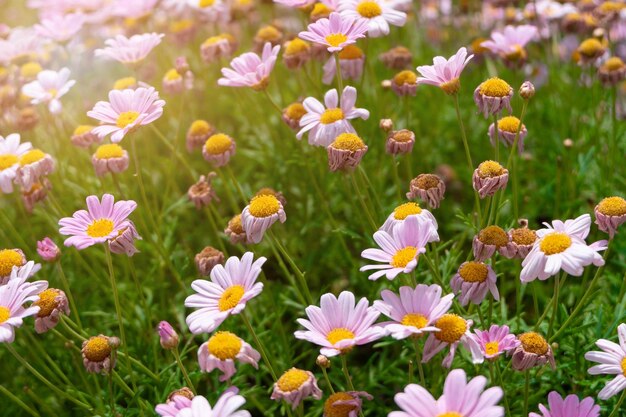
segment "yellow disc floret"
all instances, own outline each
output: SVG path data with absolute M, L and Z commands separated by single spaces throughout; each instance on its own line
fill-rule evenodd
M 493 97 L 500 97 L 500 98 L 508 96 L 512 90 L 511 86 L 505 81 L 497 77 L 493 77 L 485 81 L 480 85 L 479 90 L 480 93 L 486 96 Z
M 487 342 L 485 345 L 485 353 L 489 355 L 494 355 L 498 353 L 499 351 L 499 344 L 496 340 L 491 342 Z
M 350 133 L 343 133 L 336 137 L 332 143 L 332 147 L 336 149 L 344 150 L 354 152 L 365 148 L 365 145 L 361 138 L 354 134 Z
M 519 228 L 511 231 L 511 240 L 518 245 L 522 245 L 526 246 L 531 245 L 536 241 L 537 237 L 536 232 L 530 229 L 526 228 Z
M 46 157 L 46 154 L 42 151 L 38 149 L 34 149 L 30 151 L 21 156 L 20 161 L 20 165 L 24 166 L 27 165 L 34 163 L 43 159 Z
M 288 42 L 285 48 L 284 55 L 293 55 L 307 52 L 311 49 L 309 43 L 299 38 L 295 38 Z
M 277 41 L 281 38 L 282 34 L 277 28 L 271 25 L 260 28 L 256 33 L 256 37 L 264 41 Z
M 237 305 L 245 293 L 245 288 L 241 285 L 232 285 L 225 290 L 222 294 L 218 302 L 218 309 L 223 312 L 232 309 L 237 306 Z
M 104 237 L 110 235 L 114 228 L 114 224 L 112 220 L 104 218 L 96 220 L 88 226 L 86 231 L 87 235 L 93 238 L 97 238 Z
M 211 130 L 211 126 L 207 121 L 203 120 L 195 120 L 191 125 L 189 129 L 189 133 L 194 136 L 203 136 L 209 134 Z
M 133 77 L 127 77 L 116 80 L 113 86 L 113 89 L 118 90 L 128 89 L 137 85 L 137 80 Z
M 103 336 L 96 336 L 89 339 L 83 348 L 83 352 L 85 356 L 89 361 L 96 362 L 100 362 L 104 360 L 110 356 L 111 352 L 111 347 L 107 338 Z
M 408 202 L 396 207 L 393 212 L 395 220 L 402 220 L 406 219 L 410 215 L 420 214 L 422 211 L 418 203 L 412 202 Z
M 285 114 L 289 119 L 296 120 L 300 120 L 307 112 L 307 111 L 302 104 L 303 103 L 296 102 L 291 104 L 284 110 Z
M 344 403 L 354 399 L 353 395 L 343 392 L 338 392 L 329 396 L 329 397 L 324 404 L 324 411 L 323 415 L 326 417 L 349 417 L 350 415 L 354 415 L 353 411 L 358 407 L 354 404 L 348 403 Z M 341 404 L 334 404 L 338 402 L 342 402 Z
M 598 205 L 597 208 L 598 212 L 607 216 L 621 216 L 626 214 L 626 201 L 623 197 L 614 196 L 603 199 Z
M 348 339 L 352 339 L 356 336 L 352 331 L 346 328 L 335 328 L 329 332 L 326 336 L 327 340 L 333 345 L 340 341 Z
M 121 112 L 116 121 L 116 125 L 120 128 L 124 128 L 131 124 L 135 122 L 139 116 L 139 113 L 134 111 L 129 111 L 125 112 Z
M 481 262 L 471 261 L 464 263 L 458 271 L 461 278 L 466 282 L 479 283 L 486 281 L 489 271 L 487 265 Z
M 416 258 L 418 250 L 418 248 L 411 246 L 406 247 L 399 250 L 394 254 L 390 263 L 394 268 L 406 268 L 407 264 Z
M 621 365 L 622 373 L 625 377 L 626 375 L 626 357 L 624 357 L 621 362 Z M 1 324 L 2 320 L 0 317 L 0 322 Z
M 478 240 L 487 245 L 493 245 L 497 247 L 497 248 L 505 246 L 509 242 L 509 238 L 507 233 L 501 228 L 497 226 L 489 226 L 480 231 L 478 236 Z
M 601 68 L 606 71 L 609 72 L 617 71 L 622 69 L 626 67 L 626 64 L 618 57 L 611 57 L 605 61 Z
M 0 171 L 3 170 L 7 169 L 11 167 L 19 162 L 19 158 L 15 155 L 11 154 L 6 154 L 4 155 L 0 155 Z
M 174 68 L 168 70 L 165 75 L 164 78 L 166 81 L 174 81 L 178 80 L 182 78 L 181 74 Z
M 279 389 L 285 392 L 290 392 L 298 390 L 302 385 L 310 379 L 310 375 L 306 371 L 296 368 L 292 368 L 287 371 L 278 379 L 277 384 Z
M 438 187 L 439 183 L 441 181 L 439 177 L 433 174 L 425 174 L 419 176 L 416 181 L 416 185 L 421 189 L 426 190 Z
M 105 144 L 98 147 L 95 154 L 96 158 L 101 159 L 106 159 L 119 158 L 123 157 L 124 153 L 123 149 L 120 145 L 116 144 Z
M 73 133 L 74 136 L 78 136 L 91 132 L 91 130 L 95 127 L 91 125 L 80 125 L 76 127 Z
M 267 217 L 271 216 L 277 213 L 280 209 L 281 204 L 277 198 L 273 195 L 267 194 L 259 195 L 252 198 L 249 205 L 249 211 L 252 216 L 260 218 Z
M 500 176 L 504 174 L 504 168 L 496 161 L 489 160 L 481 163 L 478 167 L 478 173 L 479 177 L 484 178 L 491 178 Z
M 218 155 L 223 154 L 231 148 L 233 141 L 228 135 L 220 133 L 210 136 L 205 143 L 204 148 L 207 153 L 211 155 Z
M 428 323 L 428 318 L 421 314 L 414 313 L 410 313 L 405 315 L 401 321 L 401 324 L 407 326 L 411 326 L 415 327 L 419 329 L 424 328 Z
M 324 111 L 320 117 L 320 123 L 325 124 L 331 124 L 343 119 L 344 117 L 343 111 L 339 108 L 329 108 Z
M 394 83 L 399 86 L 406 84 L 412 85 L 416 84 L 417 78 L 417 74 L 412 71 L 408 70 L 404 70 L 396 74 L 393 79 Z
M 440 414 L 436 417 L 464 417 L 460 413 L 452 411 L 450 412 L 446 412 L 442 414 Z
M 451 344 L 457 342 L 458 342 L 465 333 L 467 329 L 467 322 L 461 317 L 455 314 L 445 314 L 435 322 L 434 326 L 441 330 L 432 334 L 440 341 Z
M 535 332 L 528 332 L 523 334 L 518 337 L 523 347 L 524 351 L 532 353 L 539 355 L 544 355 L 548 352 L 549 346 L 547 342 L 544 337 L 539 334 Z
M 58 305 L 57 297 L 60 293 L 59 290 L 52 288 L 48 288 L 39 294 L 39 300 L 38 300 L 32 304 L 41 308 L 40 309 L 36 317 L 48 317 L 52 312 Z
M 382 9 L 380 5 L 375 1 L 365 0 L 357 5 L 356 10 L 362 17 L 367 18 L 373 18 L 382 15 Z
M 20 267 L 25 264 L 25 259 L 21 253 L 14 249 L 2 249 L 0 252 L 0 277 L 9 276 L 14 266 Z
M 11 316 L 10 311 L 7 307 L 3 306 L 0 306 L 0 324 L 1 324 L 7 321 Z
M 245 232 L 244 231 L 243 226 L 241 220 L 241 214 L 237 214 L 239 215 L 236 215 L 229 221 L 228 226 L 231 231 L 236 234 L 240 234 Z
M 588 38 L 581 43 L 577 49 L 578 53 L 586 57 L 591 58 L 596 57 L 604 52 L 604 48 L 601 42 L 595 38 Z
M 568 249 L 572 245 L 572 241 L 570 237 L 565 233 L 561 232 L 553 232 L 544 236 L 541 241 L 539 245 L 542 252 L 547 255 L 551 255 L 561 253 Z
M 20 75 L 25 78 L 29 78 L 28 79 L 36 77 L 43 69 L 39 63 L 37 62 L 28 62 L 21 66 L 20 71 Z
M 208 340 L 207 347 L 209 353 L 221 360 L 225 360 L 229 359 L 234 360 L 240 351 L 242 346 L 242 342 L 241 339 L 231 332 L 223 331 L 218 331 Z
M 358 47 L 355 45 L 347 45 L 340 51 L 338 55 L 340 60 L 351 60 L 358 59 L 362 58 L 364 54 L 363 53 L 362 49 Z
M 507 116 L 498 120 L 498 129 L 502 131 L 513 133 L 517 133 L 519 126 L 520 121 L 517 117 L 513 116 Z
M 333 47 L 337 47 L 348 40 L 348 37 L 342 33 L 338 33 L 334 34 L 326 35 L 325 39 L 328 44 Z

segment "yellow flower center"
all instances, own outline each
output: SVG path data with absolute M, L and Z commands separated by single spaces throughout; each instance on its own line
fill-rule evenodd
M 287 43 L 284 54 L 287 55 L 293 55 L 309 51 L 310 47 L 309 43 L 303 40 L 298 38 L 294 38 L 294 39 Z
M 504 168 L 497 162 L 490 160 L 481 163 L 478 167 L 478 171 L 479 177 L 484 178 L 491 178 L 501 176 L 504 172 Z
M 96 158 L 101 159 L 121 158 L 124 154 L 124 150 L 120 145 L 116 144 L 105 144 L 98 147 L 95 154 Z
M 391 265 L 396 268 L 405 268 L 407 264 L 416 258 L 418 249 L 412 246 L 409 246 L 404 248 L 397 251 L 394 255 L 391 261 Z
M 506 246 L 509 240 L 507 233 L 501 228 L 497 226 L 488 226 L 488 227 L 480 231 L 478 236 L 478 240 L 487 245 L 493 245 L 497 247 L 497 248 L 501 247 Z
M 397 220 L 405 220 L 408 216 L 413 215 L 420 214 L 422 211 L 418 203 L 412 202 L 408 202 L 396 207 L 394 210 L 394 218 Z
M 621 11 L 625 6 L 619 2 L 607 1 L 598 6 L 598 11 L 605 14 L 614 13 Z
M 498 129 L 502 131 L 513 133 L 517 133 L 519 126 L 520 121 L 517 117 L 511 116 L 507 116 L 502 118 L 498 121 Z
M 378 3 L 374 1 L 363 1 L 357 5 L 356 11 L 365 18 L 372 18 L 378 16 L 382 14 L 382 9 Z
M 404 129 L 399 131 L 398 131 L 393 134 L 393 139 L 397 142 L 405 143 L 410 141 L 413 140 L 414 136 L 409 130 Z
M 500 97 L 500 98 L 508 96 L 510 93 L 512 88 L 507 82 L 497 77 L 493 77 L 485 81 L 480 85 L 479 90 L 480 93 L 486 96 L 495 97 Z
M 176 69 L 171 69 L 167 71 L 164 77 L 165 80 L 170 81 L 175 81 L 181 79 L 182 77 L 178 72 Z
M 465 333 L 467 329 L 467 323 L 463 318 L 455 314 L 445 314 L 435 322 L 435 326 L 441 330 L 434 333 L 435 338 L 443 342 L 450 344 L 458 342 Z
M 348 38 L 345 34 L 341 33 L 337 33 L 335 34 L 331 34 L 326 36 L 325 39 L 329 45 L 333 47 L 337 47 L 348 40 Z
M 510 61 L 516 61 L 521 60 L 526 58 L 527 54 L 524 48 L 520 45 L 514 45 L 513 47 L 513 51 L 506 54 L 505 58 Z
M 104 360 L 111 355 L 111 348 L 109 342 L 107 338 L 103 336 L 96 336 L 89 339 L 83 349 L 83 353 L 88 360 L 94 362 L 100 362 Z
M 626 66 L 622 60 L 618 57 L 610 57 L 602 66 L 603 69 L 610 72 L 615 71 L 621 70 L 622 69 Z
M 435 188 L 439 185 L 440 181 L 439 177 L 435 175 L 431 174 L 423 174 L 418 177 L 416 181 L 416 185 L 421 189 L 426 190 L 430 189 Z
M 341 109 L 339 108 L 330 108 L 325 110 L 323 114 L 320 117 L 320 122 L 323 124 L 331 124 L 338 121 L 343 119 L 344 115 Z
M 401 322 L 402 325 L 415 327 L 419 329 L 424 328 L 428 323 L 428 318 L 422 314 L 410 313 L 404 316 Z
M 41 308 L 37 314 L 38 317 L 48 317 L 52 312 L 58 305 L 56 298 L 60 293 L 57 289 L 50 288 L 45 290 L 39 294 L 39 300 L 33 303 L 35 306 L 39 306 Z
M 525 351 L 539 355 L 543 355 L 547 353 L 549 348 L 547 341 L 539 334 L 535 332 L 528 332 L 523 334 L 518 337 Z
M 626 200 L 621 197 L 614 196 L 603 199 L 598 205 L 598 211 L 603 214 L 609 216 L 620 216 L 626 214 Z
M 440 87 L 445 93 L 449 95 L 453 95 L 457 93 L 459 91 L 460 87 L 460 81 L 458 77 L 457 78 L 453 78 L 452 80 L 445 82 L 440 85 Z
M 467 282 L 474 282 L 482 283 L 487 279 L 488 275 L 488 267 L 484 263 L 472 261 L 468 261 L 459 270 L 459 274 L 462 279 Z
M 231 147 L 233 142 L 231 138 L 225 134 L 220 133 L 210 136 L 205 143 L 204 147 L 207 153 L 211 155 L 219 155 L 224 153 L 228 151 Z
M 117 119 L 116 123 L 117 127 L 121 128 L 125 128 L 126 127 L 130 124 L 136 121 L 136 120 L 139 116 L 139 113 L 134 111 L 128 111 L 120 114 Z
M 14 155 L 10 154 L 6 154 L 4 155 L 0 155 L 0 170 L 4 170 L 9 168 L 18 163 L 19 161 L 18 157 Z
M 222 294 L 218 302 L 218 309 L 221 311 L 226 311 L 231 309 L 235 307 L 239 302 L 243 296 L 245 292 L 244 286 L 238 285 L 232 285 L 225 290 Z
M 174 33 L 178 33 L 183 32 L 193 27 L 194 23 L 194 21 L 190 19 L 181 19 L 183 20 L 178 20 L 171 23 L 169 26 L 170 31 Z
M 317 16 L 328 16 L 332 11 L 330 8 L 323 3 L 316 3 L 313 7 L 311 14 L 312 17 Z
M 125 77 L 115 81 L 113 88 L 115 90 L 122 90 L 127 89 L 133 87 L 137 84 L 137 80 L 133 77 Z
M 198 5 L 200 6 L 198 7 L 204 8 L 212 6 L 214 4 L 215 0 L 200 0 Z
M 350 133 L 343 133 L 336 137 L 332 144 L 332 148 L 354 152 L 365 148 L 365 144 L 357 135 Z
M 91 125 L 80 125 L 76 127 L 73 133 L 74 136 L 79 136 L 89 132 L 95 127 Z
M 457 412 L 451 411 L 453 412 L 446 412 L 442 414 L 440 414 L 436 417 L 463 417 L 463 415 Z
M 499 344 L 496 340 L 491 342 L 487 342 L 485 345 L 485 353 L 489 355 L 494 355 L 498 353 L 499 351 Z
M 307 372 L 296 368 L 292 368 L 287 371 L 278 379 L 277 384 L 279 389 L 285 392 L 289 392 L 298 390 L 310 377 Z
M 347 393 L 343 392 L 338 392 L 329 396 L 329 397 L 324 404 L 324 411 L 323 415 L 326 417 L 349 417 L 354 410 L 356 409 L 357 405 L 345 404 L 339 404 L 335 405 L 336 402 L 353 400 L 355 398 L 353 396 Z
M 211 125 L 207 122 L 204 120 L 195 120 L 191 125 L 189 129 L 190 134 L 194 136 L 198 136 L 207 135 L 211 130 Z
M 340 60 L 352 60 L 362 58 L 364 54 L 363 53 L 362 49 L 358 47 L 355 45 L 347 45 L 340 51 L 338 55 Z
M 25 78 L 32 78 L 36 77 L 38 73 L 42 71 L 43 69 L 39 63 L 35 62 L 28 62 L 21 66 L 20 71 L 20 75 Z
M 525 245 L 525 246 L 533 244 L 537 238 L 536 232 L 527 228 L 519 228 L 512 230 L 511 234 L 511 238 L 513 242 L 519 245 Z
M 626 358 L 625 356 L 621 362 L 621 366 L 623 375 L 626 376 Z M 1 316 L 0 318 L 0 324 L 2 321 Z
M 45 153 L 38 149 L 34 149 L 21 156 L 20 161 L 20 165 L 23 166 L 31 164 L 43 159 L 46 155 Z
M 471 45 L 472 52 L 475 54 L 481 54 L 485 53 L 490 50 L 482 45 L 482 43 L 488 40 L 488 39 L 482 37 L 478 37 L 472 41 L 470 47 Z
M 543 253 L 547 255 L 551 255 L 561 253 L 568 249 L 572 245 L 572 241 L 570 237 L 566 234 L 561 232 L 552 232 L 541 239 L 540 245 L 540 249 Z
M 298 102 L 290 104 L 285 110 L 285 113 L 288 118 L 294 120 L 300 120 L 307 112 L 307 111 L 301 103 Z
M 17 251 L 13 249 L 4 249 L 0 251 L 0 277 L 9 276 L 14 266 L 22 266 L 25 262 L 23 256 Z
M 241 222 L 241 214 L 239 214 L 235 216 L 229 221 L 228 225 L 231 231 L 237 234 L 245 233 Z
M 259 38 L 264 41 L 279 41 L 282 35 L 280 31 L 273 26 L 269 25 L 259 29 L 256 35 Z
M 333 345 L 340 341 L 348 339 L 352 339 L 356 336 L 353 332 L 346 328 L 335 328 L 328 333 L 326 337 L 329 342 Z
M 277 213 L 280 209 L 280 203 L 278 199 L 273 195 L 267 194 L 259 195 L 253 197 L 250 201 L 249 208 L 249 212 L 255 217 L 262 218 L 271 216 Z
M 1 306 L 0 307 L 0 324 L 4 323 L 5 322 L 11 317 L 10 312 L 10 311 L 7 307 Z
M 577 50 L 580 54 L 589 57 L 595 57 L 601 54 L 604 50 L 602 43 L 598 40 L 594 38 L 590 38 L 583 41 L 579 46 Z
M 114 223 L 109 219 L 104 218 L 96 220 L 88 226 L 86 231 L 87 235 L 93 238 L 98 238 L 107 236 L 113 231 L 114 227 Z
M 210 338 L 207 345 L 208 352 L 222 361 L 229 359 L 234 360 L 238 353 L 240 352 L 242 345 L 241 339 L 231 332 L 225 331 L 219 331 Z
M 396 74 L 393 79 L 394 83 L 399 86 L 406 84 L 413 85 L 416 83 L 417 79 L 417 75 L 412 71 L 408 70 L 404 70 Z

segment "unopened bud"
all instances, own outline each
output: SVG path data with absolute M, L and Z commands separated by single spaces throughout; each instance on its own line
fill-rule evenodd
M 390 119 L 381 119 L 379 123 L 379 126 L 383 131 L 388 132 L 392 130 L 393 128 L 393 121 Z
M 519 93 L 521 97 L 525 100 L 529 100 L 531 98 L 535 95 L 535 88 L 533 84 L 529 81 L 525 81 L 521 86 L 519 90 Z
M 316 360 L 316 364 L 322 368 L 326 369 L 330 368 L 331 363 L 330 362 L 329 358 L 324 355 L 319 355 Z
M 108 339 L 109 345 L 112 349 L 116 349 L 120 346 L 121 342 L 119 338 L 117 337 L 109 337 Z
M 179 343 L 179 336 L 171 325 L 166 321 L 161 321 L 158 326 L 158 330 L 160 341 L 161 346 L 165 349 L 173 349 L 177 347 Z

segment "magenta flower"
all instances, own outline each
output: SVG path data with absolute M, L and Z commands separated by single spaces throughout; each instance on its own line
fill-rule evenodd
M 116 237 L 132 224 L 128 218 L 137 206 L 136 202 L 131 200 L 114 201 L 114 196 L 110 194 L 104 194 L 101 201 L 94 195 L 87 197 L 86 201 L 88 210 L 79 210 L 74 213 L 72 217 L 66 217 L 59 220 L 60 229 L 60 233 L 64 235 L 71 235 L 64 242 L 65 246 L 75 246 L 79 251 L 93 245 L 107 242 Z
M 504 417 L 504 408 L 497 405 L 503 395 L 501 387 L 494 387 L 484 390 L 487 380 L 483 375 L 472 378 L 468 383 L 465 372 L 461 369 L 455 369 L 448 374 L 444 384 L 443 395 L 436 400 L 426 389 L 416 384 L 409 384 L 403 392 L 396 394 L 395 401 L 402 411 L 396 411 L 389 413 L 388 417 L 441 417 L 445 416 L 480 417 Z
M 518 347 L 521 343 L 514 334 L 510 333 L 509 327 L 505 325 L 501 326 L 495 325 L 491 325 L 488 331 L 475 330 L 475 335 L 471 335 L 478 344 L 483 355 L 487 359 L 493 359 L 502 354 L 507 353 Z
M 92 133 L 97 134 L 101 139 L 112 133 L 110 141 L 117 143 L 121 141 L 125 135 L 135 130 L 141 126 L 149 124 L 161 117 L 165 101 L 159 99 L 159 93 L 152 87 L 147 88 L 141 87 L 136 89 L 112 90 L 109 93 L 109 102 L 103 101 L 97 102 L 92 110 L 86 113 L 90 117 L 99 120 L 102 124 L 92 129 Z
M 434 226 L 431 220 L 425 216 L 411 215 L 394 227 L 391 233 L 381 230 L 374 233 L 374 239 L 381 249 L 373 248 L 364 250 L 361 255 L 363 258 L 383 263 L 362 266 L 359 271 L 378 270 L 367 277 L 371 280 L 376 280 L 384 275 L 388 280 L 392 280 L 401 273 L 409 273 L 414 270 L 417 265 L 419 255 L 426 252 L 426 244 L 431 241 Z
M 232 68 L 223 68 L 221 70 L 223 77 L 218 80 L 218 85 L 230 87 L 250 87 L 257 91 L 264 90 L 267 86 L 269 82 L 269 77 L 273 69 L 280 49 L 280 45 L 273 46 L 268 42 L 264 45 L 261 57 L 255 53 L 251 52 L 245 53 L 233 59 L 230 64 Z
M 427 84 L 437 86 L 448 94 L 453 94 L 457 93 L 460 87 L 460 75 L 465 67 L 474 55 L 468 56 L 466 47 L 461 47 L 456 54 L 446 60 L 443 56 L 434 57 L 432 66 L 420 66 L 415 69 L 422 75 L 416 79 L 418 84 Z
M 399 296 L 389 290 L 383 290 L 381 294 L 382 300 L 376 300 L 373 304 L 374 308 L 393 320 L 392 321 L 380 323 L 394 339 L 404 339 L 410 336 L 418 336 L 428 332 L 435 332 L 440 330 L 433 324 L 450 309 L 454 295 L 449 294 L 441 298 L 442 288 L 435 284 L 429 286 L 424 284 L 420 284 L 414 289 L 407 286 L 400 287 Z
M 527 25 L 513 26 L 507 25 L 502 32 L 494 31 L 491 34 L 491 39 L 487 41 L 482 42 L 481 46 L 488 49 L 494 53 L 499 54 L 506 58 L 510 58 L 514 57 L 521 58 L 525 57 L 524 47 L 537 35 L 537 29 L 535 26 Z
M 335 12 L 330 14 L 329 18 L 323 18 L 307 26 L 307 31 L 300 32 L 298 36 L 302 39 L 327 46 L 327 50 L 332 53 L 340 51 L 346 46 L 355 43 L 357 39 L 365 37 L 368 30 L 368 20 L 343 15 Z
M 600 407 L 594 403 L 594 400 L 590 397 L 585 397 L 582 401 L 574 394 L 569 395 L 564 399 L 555 391 L 551 391 L 548 396 L 549 409 L 540 403 L 539 408 L 542 414 L 531 412 L 528 417 L 599 417 L 600 413 Z
M 263 284 L 256 281 L 267 258 L 261 257 L 253 262 L 254 253 L 246 252 L 240 259 L 234 256 L 229 258 L 224 266 L 216 265 L 211 271 L 210 276 L 211 280 L 198 279 L 192 282 L 191 286 L 197 293 L 186 298 L 185 307 L 200 308 L 188 315 L 186 321 L 192 333 L 209 333 L 215 330 L 229 315 L 241 313 L 249 300 L 260 294 L 263 289 Z
M 179 343 L 179 337 L 177 333 L 169 322 L 165 321 L 161 321 L 158 325 L 157 329 L 158 331 L 161 346 L 165 349 L 173 349 L 177 347 Z
M 37 242 L 37 252 L 42 259 L 47 262 L 54 262 L 59 258 L 61 253 L 58 247 L 49 237 L 45 237 L 45 238 Z
M 128 38 L 122 35 L 118 35 L 114 38 L 105 41 L 106 48 L 101 49 L 96 49 L 94 53 L 96 57 L 104 57 L 116 60 L 125 64 L 135 64 L 144 59 L 156 46 L 160 44 L 164 35 L 155 33 L 136 34 Z
M 602 400 L 606 400 L 616 395 L 620 392 L 626 389 L 626 324 L 622 323 L 617 328 L 619 344 L 605 339 L 599 339 L 595 344 L 603 351 L 590 351 L 585 354 L 585 359 L 599 364 L 588 369 L 588 373 L 592 375 L 598 375 L 603 374 L 616 375 L 613 379 L 607 383 L 599 393 L 598 398 Z
M 307 331 L 296 331 L 294 334 L 297 339 L 302 339 L 321 346 L 320 353 L 329 357 L 338 355 L 357 345 L 367 344 L 384 336 L 385 332 L 383 328 L 374 324 L 380 313 L 370 306 L 366 298 L 362 298 L 356 304 L 354 294 L 348 291 L 343 291 L 337 299 L 333 294 L 328 293 L 321 296 L 320 307 L 314 306 L 307 307 L 305 311 L 309 320 L 305 319 L 297 319 L 298 323 L 305 327 Z

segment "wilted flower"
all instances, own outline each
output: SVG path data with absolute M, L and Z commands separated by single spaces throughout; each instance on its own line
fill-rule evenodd
M 493 196 L 497 191 L 505 189 L 508 182 L 509 175 L 509 171 L 503 167 L 496 161 L 489 160 L 481 163 L 475 170 L 472 178 L 473 188 L 477 191 L 480 198 L 484 198 L 488 196 Z
M 61 252 L 57 245 L 49 237 L 45 237 L 45 238 L 37 242 L 37 252 L 42 259 L 47 262 L 53 262 L 57 260 L 60 256 Z
M 421 174 L 410 181 L 410 191 L 406 194 L 406 198 L 410 200 L 418 197 L 422 200 L 426 201 L 431 208 L 438 208 L 442 199 L 443 199 L 446 188 L 444 181 L 439 176 L 432 174 Z
M 209 137 L 215 133 L 215 128 L 208 123 L 207 121 L 203 120 L 194 120 L 187 131 L 186 138 L 186 146 L 188 151 L 191 152 L 195 149 L 203 146 L 206 142 Z
M 238 42 L 232 35 L 225 33 L 219 35 L 207 38 L 202 44 L 200 48 L 201 56 L 205 63 L 209 64 L 222 58 L 230 58 L 236 50 L 238 46 Z
M 92 132 L 95 126 L 87 125 L 78 125 L 75 129 L 71 137 L 72 144 L 78 147 L 82 148 L 86 148 L 90 147 L 93 143 L 98 143 L 102 140 L 99 136 Z
M 199 209 L 210 204 L 214 200 L 218 202 L 220 201 L 216 194 L 216 193 L 211 184 L 213 178 L 217 176 L 216 172 L 211 172 L 206 175 L 200 176 L 199 180 L 189 188 L 187 194 L 190 201 L 194 203 L 195 207 Z
M 365 56 L 363 50 L 355 45 L 348 45 L 335 55 L 332 55 L 325 64 L 323 68 L 324 72 L 322 80 L 323 84 L 331 84 L 336 76 L 336 72 L 337 68 L 336 63 L 336 59 L 338 56 L 341 75 L 343 80 L 352 80 L 356 81 L 361 79 L 365 61 Z
M 489 127 L 488 133 L 492 146 L 496 147 L 496 136 L 505 146 L 509 147 L 513 146 L 518 131 L 519 129 L 519 134 L 517 144 L 519 155 L 524 151 L 524 140 L 528 133 L 525 125 L 523 123 L 520 128 L 520 120 L 514 116 L 506 116 L 498 120 L 497 125 L 497 133 L 493 122 Z
M 23 154 L 22 154 L 19 160 L 20 166 L 16 173 L 15 181 L 22 189 L 29 190 L 33 187 L 33 185 L 54 171 L 55 165 L 53 158 L 49 155 L 38 149 L 33 149 Z
M 517 337 L 521 344 L 512 352 L 512 368 L 518 371 L 524 371 L 536 366 L 542 366 L 549 362 L 553 369 L 556 367 L 552 349 L 544 337 L 535 332 L 527 332 Z
M 481 230 L 473 239 L 473 253 L 476 260 L 480 262 L 492 257 L 496 252 L 510 245 L 509 236 L 503 229 L 498 226 L 492 225 Z
M 607 87 L 611 87 L 615 86 L 620 82 L 626 79 L 626 65 L 621 58 L 617 57 L 611 57 L 604 62 L 598 69 L 598 76 L 603 85 Z
M 368 147 L 360 137 L 352 133 L 342 133 L 335 138 L 335 139 L 327 148 L 329 168 L 331 172 L 341 170 L 352 169 L 356 168 L 367 151 Z
M 626 222 L 626 201 L 623 197 L 614 196 L 612 197 L 605 198 L 598 203 L 594 209 L 594 213 L 596 218 L 595 222 L 600 230 L 610 235 L 608 236 L 612 239 L 617 231 L 617 228 L 622 224 Z
M 206 246 L 202 251 L 195 255 L 194 259 L 196 267 L 201 276 L 209 276 L 214 267 L 219 264 L 223 264 L 224 260 L 224 254 L 220 251 L 210 246 Z
M 286 42 L 284 46 L 283 61 L 286 67 L 290 69 L 297 69 L 302 67 L 311 57 L 311 47 L 309 43 L 298 38 L 295 38 L 287 42 Z
M 91 337 L 83 342 L 81 351 L 83 359 L 83 363 L 87 371 L 91 373 L 101 373 L 108 374 L 115 366 L 115 356 L 112 355 L 113 351 L 119 344 L 119 339 L 116 337 L 110 337 L 100 334 L 101 335 Z
M 256 369 L 258 368 L 258 362 L 261 357 L 258 351 L 254 349 L 247 343 L 233 333 L 225 331 L 218 331 L 206 342 L 202 344 L 198 350 L 198 358 L 200 369 L 205 372 L 212 372 L 215 368 L 223 372 L 219 379 L 221 381 L 225 381 L 231 378 L 236 372 L 235 361 L 250 364 Z
M 417 75 L 413 71 L 407 70 L 403 70 L 395 75 L 392 80 L 391 85 L 391 90 L 399 96 L 415 96 L 417 89 Z
M 298 102 L 294 102 L 285 108 L 282 113 L 282 120 L 292 129 L 297 131 L 300 127 L 300 121 L 307 112 L 302 103 Z
M 227 227 L 224 232 L 230 239 L 231 243 L 235 244 L 247 242 L 247 238 L 245 230 L 244 230 L 241 218 L 241 214 L 238 214 L 229 220 Z
M 106 175 L 108 173 L 112 173 L 114 174 L 124 172 L 129 166 L 130 161 L 127 151 L 123 149 L 120 145 L 114 143 L 112 144 L 105 144 L 98 147 L 96 151 L 92 156 L 91 160 L 96 174 L 99 177 Z
M 220 167 L 225 165 L 229 162 L 231 157 L 235 154 L 236 148 L 236 142 L 229 136 L 222 133 L 218 133 L 209 137 L 206 141 L 202 149 L 202 154 L 205 160 L 211 163 L 216 167 Z
M 69 315 L 70 311 L 66 294 L 62 290 L 51 288 L 49 288 L 39 293 L 39 299 L 33 303 L 33 306 L 39 307 L 39 310 L 36 315 L 35 320 L 35 331 L 38 333 L 43 333 L 53 328 L 58 324 L 61 314 Z
M 288 403 L 292 405 L 292 409 L 295 410 L 304 398 L 311 397 L 317 400 L 322 398 L 322 392 L 317 385 L 317 381 L 312 372 L 296 368 L 291 368 L 282 374 L 275 384 L 271 395 L 271 399 L 276 400 L 284 399 Z
M 598 59 L 604 55 L 606 51 L 606 47 L 599 40 L 595 38 L 589 38 L 580 43 L 580 44 L 576 50 L 580 59 L 580 63 L 584 65 L 589 65 L 595 63 Z
M 508 258 L 517 258 L 524 259 L 532 249 L 537 239 L 537 235 L 535 231 L 528 228 L 527 225 L 528 224 L 527 220 L 520 220 L 521 227 L 519 228 L 509 230 L 508 234 L 510 240 L 507 246 L 499 248 L 499 253 Z
M 472 261 L 462 263 L 457 272 L 450 281 L 450 286 L 455 293 L 459 294 L 458 300 L 462 306 L 467 305 L 470 301 L 475 304 L 479 304 L 485 299 L 487 292 L 490 292 L 495 300 L 499 301 L 499 294 L 496 283 L 497 277 L 491 266 L 482 262 Z
M 385 147 L 388 154 L 395 155 L 410 153 L 412 151 L 415 141 L 415 133 L 406 129 L 402 129 L 398 131 L 393 131 L 388 134 Z
M 286 214 L 282 204 L 276 196 L 268 194 L 255 196 L 251 199 L 249 204 L 243 210 L 241 216 L 241 222 L 249 243 L 259 243 L 263 238 L 265 231 L 269 229 L 277 220 L 283 223 L 286 221 Z
M 501 79 L 496 77 L 493 77 L 480 84 L 474 91 L 474 100 L 479 110 L 486 118 L 490 115 L 499 114 L 505 107 L 509 112 L 513 112 L 510 104 L 510 100 L 513 95 L 513 89 L 508 83 Z
M 412 59 L 412 55 L 409 49 L 403 46 L 396 46 L 385 52 L 379 55 L 379 59 L 383 62 L 384 65 L 391 69 L 400 70 L 404 69 L 410 66 Z
M 139 252 L 135 246 L 135 240 L 142 240 L 141 236 L 138 233 L 132 221 L 128 221 L 128 224 L 118 232 L 117 236 L 112 237 L 108 242 L 109 248 L 113 254 L 125 254 L 130 257 Z
M 329 397 L 324 404 L 324 409 L 322 417 L 357 417 L 358 413 L 361 412 L 362 406 L 362 401 L 361 397 L 370 400 L 374 398 L 366 392 L 360 391 L 359 392 L 353 391 L 349 391 L 347 392 L 337 392 L 329 396 Z

